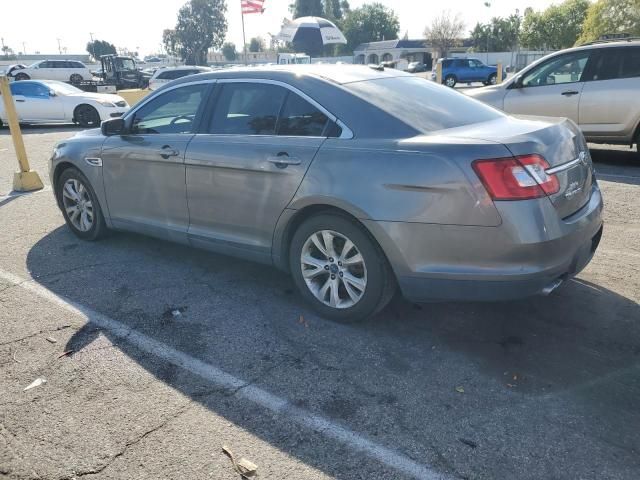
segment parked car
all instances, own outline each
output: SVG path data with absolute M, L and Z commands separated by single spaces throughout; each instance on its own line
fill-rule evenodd
M 436 68 L 437 63 L 442 63 L 442 83 L 449 87 L 453 87 L 458 83 L 466 83 L 481 82 L 486 85 L 495 85 L 497 82 L 497 67 L 486 65 L 478 59 L 472 58 L 441 58 L 433 65 L 432 74 L 432 80 L 437 81 Z M 506 78 L 506 73 L 503 68 L 503 78 Z
M 117 95 L 85 92 L 69 84 L 57 81 L 41 80 L 43 81 L 29 81 L 11 82 L 10 87 L 20 122 L 27 123 L 68 123 L 73 122 L 85 127 L 98 127 L 101 121 L 121 116 L 129 110 L 129 106 L 123 98 Z M 0 101 L 0 124 L 8 122 L 4 109 L 4 104 Z
M 149 81 L 149 90 L 155 90 L 168 83 L 176 79 L 191 75 L 212 71 L 212 69 L 208 67 L 194 66 L 185 66 L 181 67 L 169 67 L 156 70 L 151 77 Z
M 569 120 L 516 119 L 450 89 L 397 70 L 376 70 L 362 66 L 301 65 L 255 69 L 230 69 L 181 79 L 147 97 L 122 118 L 104 122 L 100 130 L 87 131 L 55 147 L 49 173 L 57 200 L 70 230 L 82 239 L 97 240 L 109 229 L 131 230 L 274 265 L 290 272 L 301 294 L 324 316 L 343 321 L 367 318 L 385 306 L 398 286 L 408 299 L 487 300 L 509 299 L 550 292 L 584 268 L 597 248 L 602 230 L 602 197 L 593 173 L 590 155 L 580 130 Z
M 65 82 L 78 83 L 83 81 L 92 79 L 92 74 L 89 68 L 83 63 L 79 61 L 67 60 L 42 60 L 31 65 L 25 68 L 17 69 L 11 72 L 11 76 L 18 80 L 56 80 Z
M 410 62 L 407 68 L 407 71 L 411 73 L 415 73 L 426 72 L 427 70 L 427 65 L 423 63 L 419 62 Z
M 469 91 L 468 95 L 509 113 L 566 117 L 578 124 L 589 142 L 633 145 L 640 143 L 640 41 L 613 41 L 604 43 L 597 43 L 556 52 L 537 61 L 501 85 Z

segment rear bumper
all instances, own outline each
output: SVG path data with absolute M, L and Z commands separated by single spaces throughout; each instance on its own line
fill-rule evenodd
M 587 205 L 566 219 L 560 219 L 550 201 L 543 199 L 520 202 L 495 202 L 503 221 L 499 227 L 480 227 L 364 221 L 377 238 L 390 261 L 404 296 L 413 301 L 449 300 L 482 301 L 509 300 L 539 294 L 576 275 L 589 263 L 598 246 L 602 232 L 602 196 L 596 184 Z

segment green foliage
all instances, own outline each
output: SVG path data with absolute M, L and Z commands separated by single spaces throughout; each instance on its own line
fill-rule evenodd
M 582 33 L 577 43 L 583 43 L 595 40 L 606 34 L 623 33 L 627 33 L 633 36 L 640 36 L 640 0 L 599 0 L 590 6 L 584 24 Z
M 553 5 L 542 12 L 536 12 L 529 10 L 525 14 L 521 32 L 521 44 L 525 47 L 532 49 L 546 49 L 557 50 L 573 46 L 580 35 L 590 5 L 589 0 L 568 0 L 558 5 Z
M 117 53 L 116 46 L 106 41 L 96 39 L 96 40 L 87 43 L 86 50 L 94 59 L 99 60 L 102 55 L 115 54 Z
M 322 0 L 295 0 L 295 3 L 290 6 L 294 19 L 299 17 L 312 16 L 322 17 L 324 13 L 324 8 Z
M 223 44 L 227 28 L 227 23 L 225 17 L 227 7 L 224 0 L 189 0 L 179 11 L 175 30 L 165 30 L 163 34 L 163 42 L 167 52 L 179 57 L 188 65 L 206 65 L 207 53 L 210 48 L 220 48 Z
M 349 11 L 341 23 L 340 23 L 342 31 L 348 41 L 347 48 L 339 53 L 344 53 L 344 50 L 351 52 L 361 43 L 376 41 L 397 39 L 400 28 L 399 19 L 394 11 L 379 3 L 370 3 Z
M 510 51 L 517 45 L 518 41 L 521 20 L 520 16 L 515 14 L 506 18 L 498 17 L 492 18 L 489 24 L 483 24 L 477 23 L 475 27 L 471 32 L 471 38 L 473 41 L 473 48 L 475 52 L 498 51 Z
M 260 37 L 254 37 L 250 39 L 250 43 L 248 48 L 249 52 L 260 52 L 264 51 L 264 42 L 262 38 Z
M 221 51 L 226 60 L 230 61 L 234 61 L 237 59 L 238 55 L 235 44 L 231 42 L 225 42 L 222 47 Z

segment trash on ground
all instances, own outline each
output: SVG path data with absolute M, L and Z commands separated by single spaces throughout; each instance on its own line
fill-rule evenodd
M 31 389 L 35 388 L 46 383 L 46 379 L 41 377 L 35 380 L 30 384 L 26 387 L 25 387 L 23 391 L 27 391 Z
M 465 393 L 465 391 L 463 387 L 462 386 L 459 386 L 455 387 L 456 392 L 461 393 Z
M 74 354 L 74 350 L 69 350 L 62 352 L 58 357 L 58 359 L 63 357 L 71 355 L 73 352 Z
M 178 319 L 186 312 L 187 308 L 186 306 L 182 306 L 178 307 L 173 306 L 168 308 L 163 312 L 162 317 L 163 319 L 168 320 Z
M 299 318 L 298 323 L 302 325 L 303 325 L 308 328 L 308 323 L 302 314 L 301 316 L 300 314 Z
M 46 340 L 51 343 L 57 343 L 57 340 L 55 338 L 51 337 L 46 337 Z
M 222 450 L 230 459 L 236 472 L 243 478 L 249 478 L 257 475 L 257 465 L 242 456 L 237 462 L 233 453 L 227 445 L 222 445 Z
M 459 438 L 458 440 L 462 443 L 472 448 L 473 449 L 477 448 L 477 443 L 471 440 L 463 438 Z

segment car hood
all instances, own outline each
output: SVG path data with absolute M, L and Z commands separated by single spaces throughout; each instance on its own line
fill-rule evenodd
M 86 92 L 80 92 L 76 93 L 67 95 L 68 97 L 77 98 L 89 99 L 97 101 L 108 101 L 113 103 L 125 100 L 123 98 L 117 95 L 113 94 L 98 93 Z
M 484 87 L 467 89 L 463 92 L 468 96 L 474 98 L 481 98 L 488 95 L 492 95 L 503 90 L 504 88 L 504 84 L 500 85 L 493 85 Z
M 103 135 L 100 128 L 92 128 L 94 129 L 89 129 L 80 131 L 75 134 L 71 139 L 76 138 L 99 137 Z

